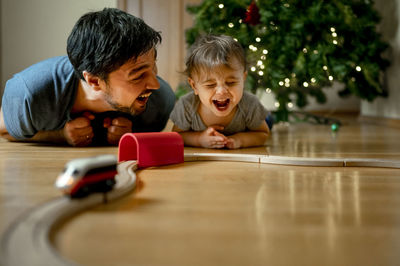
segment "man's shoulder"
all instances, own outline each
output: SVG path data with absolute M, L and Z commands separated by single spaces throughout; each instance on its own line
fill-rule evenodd
M 74 70 L 67 56 L 58 56 L 60 57 L 55 57 L 44 60 L 32 65 L 18 73 L 14 75 L 14 77 L 10 80 L 18 79 L 24 82 L 29 90 L 34 90 L 37 88 L 58 86 L 59 84 L 63 84 L 71 82 L 76 80 L 74 74 Z
M 30 66 L 18 73 L 16 74 L 23 75 L 34 75 L 38 72 L 47 73 L 55 72 L 64 73 L 66 72 L 69 73 L 73 71 L 73 67 L 69 60 L 67 56 L 57 56 L 40 61 Z

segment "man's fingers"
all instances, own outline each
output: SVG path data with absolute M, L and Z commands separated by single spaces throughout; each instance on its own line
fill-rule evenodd
M 111 125 L 112 123 L 112 126 L 122 127 L 126 128 L 130 128 L 132 127 L 132 123 L 129 119 L 122 117 L 118 117 L 114 119 L 113 118 Z
M 83 114 L 82 113 L 83 117 L 85 117 L 90 120 L 96 119 L 95 118 L 95 116 L 91 113 L 87 111 L 86 110 Z
M 88 118 L 84 117 L 79 117 L 69 122 L 72 127 L 77 129 L 81 128 L 90 127 L 91 125 L 90 120 Z
M 105 128 L 109 128 L 111 125 L 111 118 L 108 118 L 108 117 L 104 119 L 103 123 L 103 127 Z

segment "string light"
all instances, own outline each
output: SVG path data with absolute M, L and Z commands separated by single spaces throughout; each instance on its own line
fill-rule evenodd
M 328 67 L 327 66 L 323 66 L 323 70 L 326 70 L 324 71 L 328 70 Z
M 255 52 L 256 50 L 257 52 L 257 47 L 255 47 L 255 46 L 251 44 L 250 46 L 249 44 L 249 49 Z
M 331 82 L 333 80 L 333 76 L 329 76 L 328 78 Z
M 263 54 L 266 54 L 264 55 L 268 54 L 268 50 L 264 49 L 263 52 Z
M 293 106 L 293 103 L 290 102 L 287 104 L 289 108 L 293 108 L 294 104 Z
M 256 67 L 252 66 L 251 69 L 252 72 L 255 72 L 256 71 Z
M 263 76 L 264 74 L 264 72 L 262 71 L 260 71 L 258 72 L 259 76 Z
M 233 23 L 229 23 L 228 26 L 229 28 L 233 28 L 234 26 L 234 24 Z
M 266 55 L 265 57 L 264 55 L 260 57 L 261 60 L 265 60 L 266 59 Z
M 338 42 L 335 40 L 333 40 L 333 44 L 337 45 Z
M 285 83 L 285 87 L 290 87 L 290 83 Z
M 224 4 L 220 4 L 217 6 L 221 9 L 224 8 Z
M 313 52 L 314 54 L 318 54 L 318 50 L 314 50 Z
M 306 48 L 303 48 L 302 52 L 303 50 L 303 53 L 307 53 L 308 52 Z
M 331 32 L 335 32 L 336 31 L 334 27 L 332 27 L 330 28 Z
M 311 82 L 314 83 L 316 82 L 316 79 L 315 78 L 311 78 Z
M 303 86 L 306 87 L 310 86 L 309 85 L 308 82 L 303 82 Z
M 238 39 L 236 38 L 233 39 L 237 42 L 238 42 Z
M 337 33 L 335 32 L 333 32 L 332 35 L 333 37 L 337 37 Z
M 255 38 L 256 42 L 260 42 L 261 40 L 261 38 L 259 37 L 257 37 Z
M 285 83 L 289 83 L 290 81 L 290 79 L 289 78 L 285 78 Z
M 362 70 L 360 66 L 356 66 L 356 71 L 360 72 Z
M 266 67 L 263 65 L 261 65 L 260 68 L 263 69 Z
M 239 23 L 241 24 L 242 23 L 242 19 L 239 19 Z
M 282 82 L 281 80 L 279 83 L 280 86 L 283 86 L 284 84 L 283 80 Z
M 266 93 L 270 94 L 272 92 L 270 88 L 266 88 Z
M 260 60 L 257 61 L 257 66 L 259 66 L 263 65 L 262 61 Z
M 280 105 L 280 103 L 279 102 L 275 102 L 275 105 L 274 103 L 275 107 L 279 107 Z

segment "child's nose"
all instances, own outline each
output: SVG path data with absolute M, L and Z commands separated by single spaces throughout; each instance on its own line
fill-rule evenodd
M 227 90 L 226 86 L 222 85 L 218 85 L 220 86 L 217 86 L 216 91 L 217 94 L 223 94 L 227 92 Z

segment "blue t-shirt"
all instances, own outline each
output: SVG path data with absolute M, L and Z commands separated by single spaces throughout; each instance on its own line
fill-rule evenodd
M 79 80 L 74 74 L 74 70 L 67 56 L 61 56 L 48 59 L 40 62 L 29 67 L 21 72 L 16 74 L 6 83 L 2 103 L 2 107 L 5 125 L 10 135 L 17 139 L 21 140 L 33 137 L 39 131 L 61 130 L 67 122 L 72 119 L 71 109 L 75 101 Z M 160 89 L 154 91 L 148 100 L 146 108 L 144 112 L 136 116 L 129 116 L 133 123 L 133 132 L 161 131 L 165 126 L 175 103 L 175 96 L 170 86 L 162 78 L 157 77 L 160 83 Z

